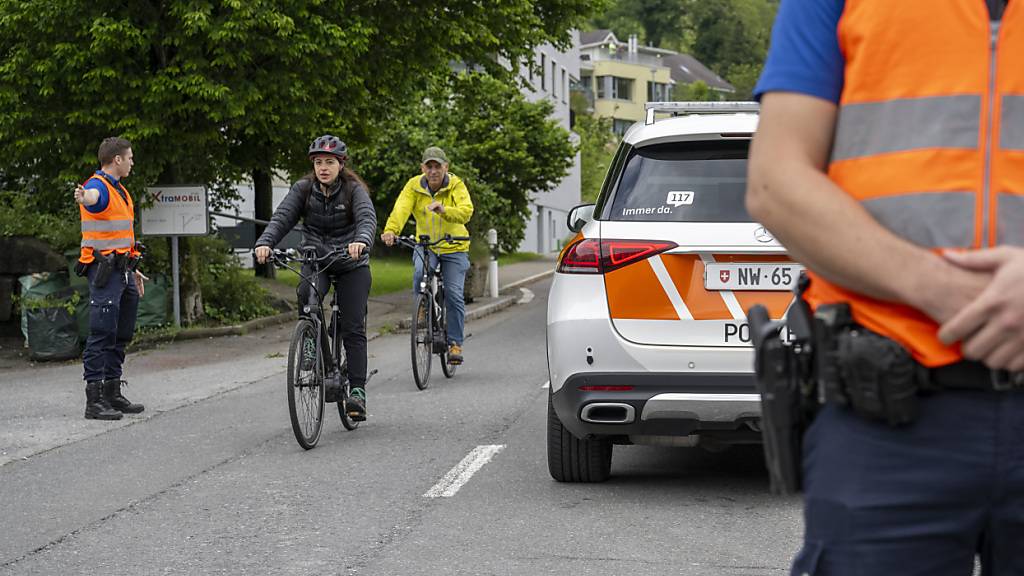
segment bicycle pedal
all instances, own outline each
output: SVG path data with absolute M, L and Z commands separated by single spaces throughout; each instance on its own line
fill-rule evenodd
M 366 414 L 362 412 L 354 411 L 348 411 L 347 413 L 348 417 L 354 421 L 358 421 L 360 422 L 366 420 Z

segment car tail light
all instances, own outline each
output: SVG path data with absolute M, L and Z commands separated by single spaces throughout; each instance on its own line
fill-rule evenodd
M 582 239 L 566 249 L 559 262 L 557 271 L 561 273 L 593 274 L 609 272 L 613 270 L 645 259 L 676 247 L 675 242 L 660 241 L 626 240 L 610 239 L 606 240 Z
M 557 267 L 557 271 L 562 273 L 595 274 L 602 272 L 600 260 L 601 256 L 600 244 L 597 240 L 589 239 L 582 239 L 566 249 Z
M 577 387 L 581 391 L 630 391 L 635 388 L 631 385 L 585 385 Z

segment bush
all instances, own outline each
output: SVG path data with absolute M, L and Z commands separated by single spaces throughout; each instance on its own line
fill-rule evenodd
M 0 236 L 26 236 L 38 238 L 48 243 L 58 252 L 78 247 L 80 243 L 80 219 L 69 192 L 68 199 L 68 209 L 58 214 L 44 212 L 28 193 L 16 192 L 0 192 Z
M 191 239 L 191 257 L 196 258 L 201 263 L 199 281 L 203 296 L 204 312 L 209 319 L 219 323 L 231 324 L 269 315 L 275 312 L 269 301 L 269 295 L 257 282 L 255 278 L 245 272 L 232 252 L 228 243 L 217 237 L 210 236 Z

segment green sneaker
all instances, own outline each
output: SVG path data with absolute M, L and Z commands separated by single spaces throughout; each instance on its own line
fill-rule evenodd
M 366 421 L 366 394 L 364 388 L 360 387 L 355 387 L 351 389 L 346 405 L 348 416 L 354 421 Z

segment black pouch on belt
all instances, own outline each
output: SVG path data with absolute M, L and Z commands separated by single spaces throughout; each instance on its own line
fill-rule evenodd
M 837 335 L 837 353 L 839 377 L 842 382 L 843 390 L 851 408 L 859 414 L 870 419 L 885 421 L 892 426 L 907 425 L 916 419 L 918 408 L 918 385 L 915 377 L 916 365 L 909 353 L 896 341 L 856 326 Z
M 97 288 L 102 288 L 107 284 L 115 269 L 114 254 L 107 255 L 103 255 L 98 252 L 94 252 L 94 261 L 92 265 L 98 267 L 92 281 L 93 286 Z

